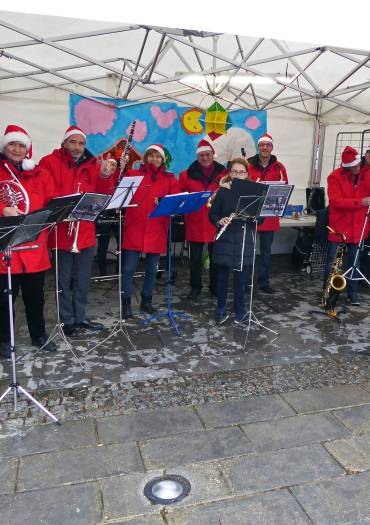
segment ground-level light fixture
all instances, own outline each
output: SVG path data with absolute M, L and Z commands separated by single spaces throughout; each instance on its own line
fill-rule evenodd
M 165 475 L 155 478 L 154 478 L 147 483 L 144 488 L 144 495 L 154 504 L 159 504 L 168 505 L 180 501 L 190 493 L 191 487 L 190 482 L 184 477 L 177 475 Z

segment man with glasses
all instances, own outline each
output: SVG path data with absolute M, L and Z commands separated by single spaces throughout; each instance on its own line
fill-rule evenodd
M 211 223 L 208 216 L 208 208 L 205 206 L 197 211 L 189 214 L 185 214 L 185 239 L 189 242 L 190 256 L 190 285 L 191 289 L 188 295 L 188 299 L 196 300 L 201 293 L 202 285 L 202 257 L 204 244 L 207 243 L 210 261 L 209 270 L 209 285 L 210 291 L 215 297 L 217 294 L 216 269 L 212 261 L 212 250 L 216 229 Z M 186 170 L 181 173 L 179 178 L 180 190 L 184 192 L 215 191 L 219 186 L 218 182 L 227 172 L 223 165 L 215 161 L 215 150 L 207 140 L 203 139 L 199 143 L 197 147 L 197 159 Z
M 259 138 L 257 143 L 258 147 L 258 152 L 255 156 L 248 158 L 249 166 L 249 177 L 256 182 L 267 183 L 267 185 L 269 181 L 280 182 L 285 185 L 288 181 L 285 165 L 278 161 L 276 155 L 272 155 L 273 145 L 273 139 L 271 135 L 266 133 Z M 260 251 L 258 281 L 259 288 L 262 292 L 273 295 L 274 291 L 270 284 L 271 248 L 274 237 L 274 232 L 280 229 L 279 217 L 270 217 L 265 219 L 263 223 L 258 228 L 260 243 Z

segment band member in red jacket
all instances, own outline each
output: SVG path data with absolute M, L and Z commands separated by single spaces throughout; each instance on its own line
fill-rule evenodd
M 216 267 L 212 261 L 212 252 L 216 229 L 209 219 L 208 208 L 205 206 L 199 210 L 189 214 L 185 214 L 185 239 L 188 241 L 190 249 L 190 285 L 191 289 L 187 297 L 194 300 L 200 295 L 202 287 L 202 257 L 204 244 L 207 243 L 210 261 L 209 270 L 209 287 L 212 294 L 217 296 L 217 284 Z M 180 173 L 179 181 L 180 185 L 180 191 L 195 192 L 209 190 L 213 192 L 219 188 L 219 182 L 222 177 L 228 173 L 223 165 L 215 161 L 215 151 L 211 144 L 206 140 L 202 138 L 197 147 L 197 160 L 192 163 L 186 170 Z
M 272 153 L 273 147 L 273 139 L 271 135 L 266 133 L 258 139 L 258 152 L 255 156 L 248 158 L 249 166 L 249 176 L 256 182 L 280 181 L 282 183 L 288 183 L 286 168 Z M 258 281 L 259 289 L 265 293 L 271 294 L 275 292 L 270 285 L 271 248 L 274 237 L 274 232 L 280 229 L 279 217 L 265 218 L 263 223 L 258 228 L 260 244 L 260 251 Z
M 133 277 L 136 270 L 141 252 L 145 254 L 145 274 L 141 297 L 140 311 L 152 314 L 156 311 L 152 304 L 152 298 L 160 253 L 165 253 L 167 249 L 167 237 L 169 226 L 169 221 L 168 217 L 149 218 L 149 214 L 154 210 L 160 199 L 167 195 L 179 192 L 178 182 L 174 175 L 166 171 L 164 147 L 160 144 L 152 144 L 145 150 L 144 161 L 138 170 L 128 170 L 124 176 L 144 176 L 130 204 L 137 204 L 137 207 L 127 207 L 123 230 L 123 241 L 124 257 L 122 273 L 123 285 L 122 310 L 124 319 L 133 317 L 131 307 L 131 299 L 133 283 Z
M 32 146 L 30 137 L 24 129 L 15 125 L 9 125 L 0 141 L 0 189 L 5 187 L 4 181 L 8 181 L 11 188 L 12 183 L 20 184 L 21 188 L 13 186 L 14 191 L 22 190 L 23 196 L 17 207 L 5 194 L 0 195 L 0 216 L 14 216 L 26 211 L 24 204 L 28 197 L 29 203 L 29 212 L 43 208 L 54 195 L 55 190 L 53 178 L 47 171 L 37 166 L 32 159 Z M 31 337 L 32 345 L 50 351 L 56 351 L 56 344 L 51 341 L 46 344 L 47 338 L 45 331 L 44 308 L 44 282 L 46 270 L 51 267 L 47 246 L 48 231 L 43 231 L 35 242 L 27 243 L 21 246 L 38 245 L 38 248 L 13 252 L 11 258 L 12 292 L 14 303 L 21 287 L 29 333 Z M 7 267 L 4 260 L 4 253 L 0 253 L 0 357 L 9 358 L 11 354 L 10 349 L 10 330 L 9 321 Z
M 341 167 L 334 170 L 327 179 L 329 204 L 329 226 L 337 233 L 345 236 L 347 247 L 347 256 L 346 267 L 353 267 L 356 253 L 364 225 L 367 211 L 370 204 L 370 170 L 365 167 L 361 168 L 361 158 L 356 149 L 346 145 L 343 151 Z M 329 248 L 326 269 L 324 277 L 324 287 L 330 273 L 332 262 L 342 237 L 330 232 L 329 237 Z M 359 306 L 359 301 L 357 295 L 358 281 L 349 279 L 347 274 L 347 294 L 349 302 L 354 306 Z M 356 271 L 352 277 L 359 277 Z M 370 233 L 365 231 L 364 238 Z M 356 264 L 358 267 L 359 260 Z
M 64 324 L 64 331 L 66 335 L 74 335 L 79 328 L 98 331 L 103 328 L 103 324 L 90 321 L 86 316 L 86 307 L 96 241 L 95 223 L 86 221 L 81 221 L 70 228 L 68 223 L 58 224 L 57 229 L 59 268 L 59 285 L 62 292 L 60 296 L 60 313 L 61 319 Z M 105 170 L 105 161 L 100 165 L 97 160 L 86 148 L 86 134 L 76 126 L 71 126 L 65 132 L 61 148 L 54 150 L 51 154 L 41 158 L 40 165 L 48 170 L 54 178 L 56 189 L 56 196 L 63 196 L 75 193 L 92 192 L 105 193 L 106 181 L 101 177 L 100 172 Z M 55 245 L 55 236 L 53 231 L 49 242 L 52 249 Z M 71 252 L 73 246 L 77 247 L 78 253 Z M 71 280 L 73 284 L 71 291 Z

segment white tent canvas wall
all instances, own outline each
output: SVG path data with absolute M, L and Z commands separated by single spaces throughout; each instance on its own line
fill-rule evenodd
M 319 121 L 326 128 L 320 177 L 323 184 L 333 165 L 335 142 L 338 131 L 361 131 L 370 127 L 370 50 L 341 48 L 320 43 L 310 44 L 271 39 L 134 24 L 129 25 L 69 18 L 15 13 L 1 11 L 0 16 L 0 111 L 2 129 L 9 123 L 16 123 L 26 128 L 32 136 L 36 160 L 58 146 L 64 131 L 69 126 L 69 96 L 72 92 L 89 98 L 112 97 L 134 104 L 151 101 L 174 101 L 179 104 L 207 109 L 216 99 L 229 111 L 243 108 L 267 111 L 267 128 L 274 138 L 275 151 L 279 159 L 286 165 L 290 181 L 295 187 L 291 202 L 305 204 L 305 188 L 310 185 L 317 163 L 317 134 Z M 232 143 L 232 127 L 228 138 Z

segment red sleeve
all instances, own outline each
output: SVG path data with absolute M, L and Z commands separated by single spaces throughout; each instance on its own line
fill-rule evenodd
M 47 170 L 43 168 L 42 173 L 44 187 L 45 199 L 45 204 L 49 202 L 50 200 L 56 196 L 56 188 L 54 178 L 51 173 Z
M 174 194 L 179 193 L 183 190 L 180 189 L 180 185 L 178 180 L 173 174 L 170 179 L 169 192 L 169 194 Z
M 350 210 L 355 210 L 359 209 L 363 207 L 361 197 L 356 198 L 343 196 L 342 186 L 338 178 L 334 175 L 330 175 L 327 180 L 328 186 L 328 190 L 329 206 L 339 209 Z
M 279 161 L 280 176 L 280 180 L 284 181 L 287 185 L 288 183 L 288 179 L 286 170 L 285 166 L 281 163 Z
M 188 178 L 187 177 L 187 173 L 188 172 L 184 171 L 180 173 L 178 184 L 179 182 L 179 192 L 183 192 L 188 191 L 188 187 L 187 182 Z

